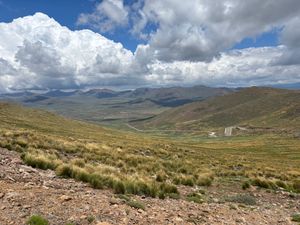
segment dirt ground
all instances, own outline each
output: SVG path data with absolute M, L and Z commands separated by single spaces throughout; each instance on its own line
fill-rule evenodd
M 135 196 L 134 199 L 142 202 L 145 206 L 145 210 L 134 208 L 126 204 L 126 201 L 116 197 L 110 190 L 99 190 L 93 189 L 86 184 L 69 179 L 63 179 L 55 176 L 53 171 L 45 171 L 25 166 L 20 159 L 19 154 L 5 149 L 0 149 L 0 225 L 20 225 L 25 224 L 29 217 L 34 214 L 41 215 L 50 221 L 50 225 L 65 225 L 69 223 L 81 225 L 90 224 L 102 225 L 117 224 L 194 224 L 219 225 L 246 224 L 250 225 L 268 224 L 272 225 L 279 224 L 299 224 L 291 221 L 291 215 L 300 212 L 300 196 L 282 192 L 275 193 L 264 190 L 256 189 L 252 189 L 248 191 L 256 198 L 257 204 L 252 206 L 236 203 L 219 201 L 220 196 L 224 195 L 224 191 L 217 192 L 222 188 L 211 187 L 207 194 L 213 195 L 214 201 L 198 204 L 181 199 L 177 200 L 168 198 L 164 200 Z

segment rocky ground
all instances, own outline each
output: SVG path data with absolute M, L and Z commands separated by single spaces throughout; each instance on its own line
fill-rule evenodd
M 167 199 L 163 200 L 157 199 L 138 197 L 133 198 L 145 204 L 145 210 L 134 208 L 128 205 L 125 200 L 118 198 L 109 190 L 96 190 L 91 188 L 86 184 L 69 179 L 63 179 L 55 176 L 54 171 L 45 171 L 32 168 L 24 165 L 21 160 L 18 153 L 9 151 L 4 149 L 0 149 L 0 225 L 5 225 L 14 224 L 19 225 L 26 224 L 27 219 L 34 214 L 39 214 L 46 218 L 54 225 L 64 225 L 68 223 L 84 225 L 85 224 L 107 225 L 112 224 L 203 224 L 211 225 L 214 224 L 272 224 L 298 224 L 291 221 L 291 215 L 300 211 L 300 196 L 291 196 L 287 193 L 282 192 L 276 193 L 270 193 L 264 190 L 251 189 L 249 192 L 256 198 L 257 204 L 253 206 L 236 203 L 219 201 L 220 193 L 214 193 L 221 188 L 212 187 L 207 194 L 215 194 L 214 202 L 198 204 L 183 200 Z

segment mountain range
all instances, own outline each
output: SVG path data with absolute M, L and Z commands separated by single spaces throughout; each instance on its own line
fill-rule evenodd
M 267 87 L 257 87 L 230 89 L 228 88 L 214 88 L 202 86 L 196 86 L 192 87 L 145 88 L 140 88 L 135 90 L 115 91 L 108 89 L 94 89 L 85 91 L 77 90 L 67 92 L 60 90 L 52 90 L 45 93 L 38 93 L 28 92 L 8 94 L 2 94 L 1 98 L 7 101 L 15 101 L 31 107 L 45 109 L 68 117 L 91 122 L 99 123 L 107 126 L 128 129 L 128 127 L 141 131 L 154 130 L 160 131 L 167 130 L 195 130 L 207 133 L 212 130 L 222 133 L 225 127 L 244 127 L 251 130 L 256 129 L 270 130 L 274 129 L 278 130 L 299 131 L 300 127 L 300 91 Z
M 45 93 L 36 93 L 27 91 L 22 93 L 2 94 L 0 98 L 4 100 L 18 102 L 28 106 L 40 108 L 52 111 L 70 117 L 83 120 L 105 124 L 110 126 L 114 124 L 119 124 L 129 120 L 143 119 L 155 116 L 168 109 L 183 105 L 184 104 L 204 100 L 211 97 L 224 95 L 233 92 L 233 89 L 223 88 L 214 88 L 202 86 L 196 86 L 192 87 L 179 87 L 157 88 L 139 88 L 134 90 L 116 91 L 108 89 L 94 89 L 85 91 L 77 90 L 67 92 L 60 90 L 52 90 Z
M 273 88 L 251 87 L 234 92 L 223 96 L 219 96 L 202 101 L 198 101 L 168 110 L 154 117 L 147 120 L 139 121 L 135 121 L 134 125 L 142 129 L 150 128 L 163 129 L 213 129 L 236 126 L 270 128 L 280 128 L 300 130 L 300 90 L 295 90 L 277 89 Z

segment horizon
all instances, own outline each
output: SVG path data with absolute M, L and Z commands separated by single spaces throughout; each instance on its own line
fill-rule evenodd
M 212 87 L 235 87 L 268 86 L 299 87 L 300 79 L 299 42 L 300 2 L 295 0 L 279 1 L 275 4 L 270 0 L 260 3 L 252 1 L 242 3 L 231 0 L 217 5 L 204 1 L 192 1 L 184 5 L 179 1 L 157 1 L 141 0 L 133 1 L 109 0 L 89 1 L 77 0 L 71 4 L 66 1 L 60 1 L 58 5 L 53 1 L 38 2 L 31 0 L 25 2 L 0 0 L 0 93 L 29 90 L 46 90 L 57 89 L 62 90 L 102 88 L 110 87 L 117 90 L 134 89 L 142 87 L 162 87 L 202 85 Z M 188 8 L 190 15 L 185 15 Z
M 99 91 L 106 90 L 116 92 L 137 91 L 135 90 L 142 89 L 152 89 L 150 90 L 157 89 L 179 88 L 189 88 L 200 87 L 216 89 L 227 89 L 236 90 L 252 88 L 266 88 L 279 89 L 292 90 L 296 90 L 294 91 L 300 90 L 300 84 L 296 83 L 297 84 L 290 84 L 263 86 L 246 86 L 232 87 L 220 86 L 216 87 L 203 85 L 200 84 L 188 86 L 182 86 L 178 85 L 172 86 L 153 86 L 155 87 L 144 86 L 133 88 L 129 88 L 119 89 L 111 87 L 99 87 L 80 89 L 58 89 L 36 90 L 32 89 L 28 90 L 16 90 L 8 92 L 0 92 L 0 95 L 18 94 L 25 93 L 41 94 L 45 94 L 58 91 L 61 92 L 65 93 L 78 92 L 86 93 L 90 91 L 97 90 L 101 90 Z

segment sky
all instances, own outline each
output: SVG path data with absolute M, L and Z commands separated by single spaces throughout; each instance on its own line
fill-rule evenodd
M 292 85 L 300 82 L 300 0 L 249 0 L 245 1 L 231 0 L 93 0 L 0 0 L 0 92 L 8 92 L 28 90 L 71 89 L 84 89 L 106 87 L 121 89 L 149 86 L 190 86 L 198 84 L 210 86 L 235 87 L 273 85 Z

